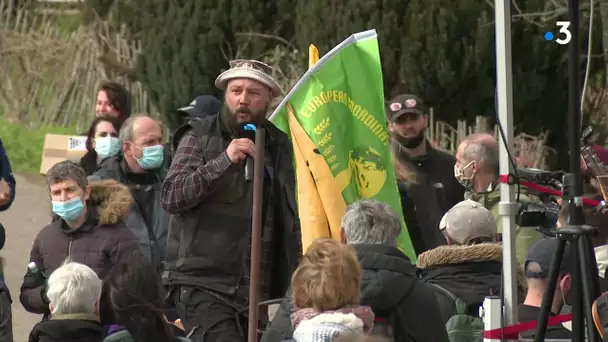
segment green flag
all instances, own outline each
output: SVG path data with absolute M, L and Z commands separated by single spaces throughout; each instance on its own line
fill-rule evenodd
M 320 59 L 299 81 L 280 104 L 271 117 L 274 124 L 290 136 L 289 115 L 291 110 L 297 121 L 317 148 L 317 153 L 322 155 L 341 191 L 345 202 L 349 204 L 363 198 L 374 198 L 389 204 L 395 212 L 402 216 L 401 204 L 391 156 L 390 139 L 386 125 L 382 72 L 376 30 L 371 30 L 352 35 Z M 399 238 L 399 247 L 415 262 L 416 256 L 405 224 L 402 218 L 403 229 Z

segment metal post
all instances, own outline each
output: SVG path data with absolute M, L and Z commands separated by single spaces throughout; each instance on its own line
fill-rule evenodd
M 255 145 L 256 153 L 254 164 L 253 194 L 252 219 L 251 246 L 250 281 L 249 296 L 248 333 L 248 342 L 255 342 L 259 340 L 257 336 L 259 309 L 258 311 L 261 249 L 263 193 L 263 183 L 265 151 L 265 130 L 259 127 L 256 131 Z
M 501 328 L 502 308 L 501 297 L 489 296 L 491 297 L 485 297 L 482 307 L 480 309 L 480 315 L 484 322 L 484 330 L 488 331 L 496 329 Z M 490 339 L 484 337 L 483 342 L 490 342 L 501 341 L 498 339 Z
M 568 11 L 570 23 L 570 28 L 572 36 L 571 40 L 568 44 L 568 69 L 569 75 L 568 100 L 568 126 L 569 148 L 570 155 L 569 162 L 569 170 L 572 176 L 568 194 L 570 216 L 569 225 L 574 226 L 580 226 L 584 224 L 584 219 L 582 207 L 583 183 L 580 170 L 580 139 L 581 127 L 580 96 L 581 92 L 579 78 L 580 74 L 579 59 L 580 48 L 579 29 L 580 25 L 579 20 L 579 0 L 568 0 Z M 572 310 L 573 318 L 572 323 L 573 341 L 584 341 L 585 337 L 583 298 L 582 297 L 582 291 L 580 279 L 573 279 L 572 294 Z M 577 263 L 574 267 L 574 277 L 581 277 L 580 268 Z M 572 250 L 572 254 L 578 249 L 578 246 Z M 573 258 L 579 256 L 574 253 Z
M 502 142 L 502 135 L 499 139 L 499 154 L 500 174 L 509 174 L 513 172 L 506 146 L 512 151 L 513 133 L 512 77 L 511 34 L 511 1 L 505 0 L 495 0 L 496 57 L 497 85 L 497 106 L 499 119 L 504 131 L 506 141 Z M 502 226 L 503 248 L 503 260 L 505 320 L 505 324 L 509 325 L 517 322 L 517 286 L 516 271 L 517 263 L 515 243 L 515 217 L 518 211 L 518 206 L 515 200 L 513 185 L 501 184 L 500 193 L 499 213 Z

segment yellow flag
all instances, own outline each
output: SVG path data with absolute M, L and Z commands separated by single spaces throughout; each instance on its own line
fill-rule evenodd
M 289 103 L 287 107 L 289 127 L 291 132 L 296 168 L 296 176 L 298 187 L 297 193 L 299 213 L 301 224 L 302 241 L 303 253 L 317 238 L 328 237 L 339 240 L 340 223 L 346 209 L 346 204 L 343 197 L 342 192 L 323 156 L 314 151 L 318 151 L 317 147 L 313 142 L 297 120 Z M 309 67 L 313 66 L 319 59 L 319 51 L 312 43 L 309 48 Z

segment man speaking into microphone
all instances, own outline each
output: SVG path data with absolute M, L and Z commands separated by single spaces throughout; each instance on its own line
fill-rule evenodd
M 179 316 L 192 341 L 246 341 L 247 325 L 246 317 L 249 291 L 252 197 L 252 167 L 247 172 L 247 164 L 252 165 L 255 158 L 255 129 L 266 129 L 262 218 L 262 245 L 260 291 L 260 301 L 283 296 L 301 254 L 301 236 L 295 196 L 295 181 L 292 146 L 287 136 L 266 119 L 271 101 L 282 93 L 280 87 L 271 76 L 272 70 L 268 65 L 254 60 L 236 60 L 230 62 L 230 68 L 216 78 L 215 85 L 224 92 L 224 104 L 220 115 L 207 117 L 189 123 L 178 129 L 173 138 L 173 146 L 176 152 L 162 190 L 162 205 L 172 216 L 169 233 L 165 269 L 162 275 L 164 284 L 168 286 Z

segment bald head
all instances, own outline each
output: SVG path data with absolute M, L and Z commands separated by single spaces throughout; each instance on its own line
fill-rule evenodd
M 152 138 L 162 137 L 161 127 L 158 121 L 146 115 L 136 115 L 138 116 L 133 116 L 126 120 L 121 127 L 119 134 L 120 141 L 135 143 L 143 136 L 153 136 Z
M 472 162 L 476 163 L 480 169 L 486 172 L 494 174 L 498 174 L 499 164 L 499 160 L 498 143 L 492 135 L 485 133 L 479 133 L 467 136 L 460 144 L 457 153 L 457 158 L 461 163 L 465 165 Z

